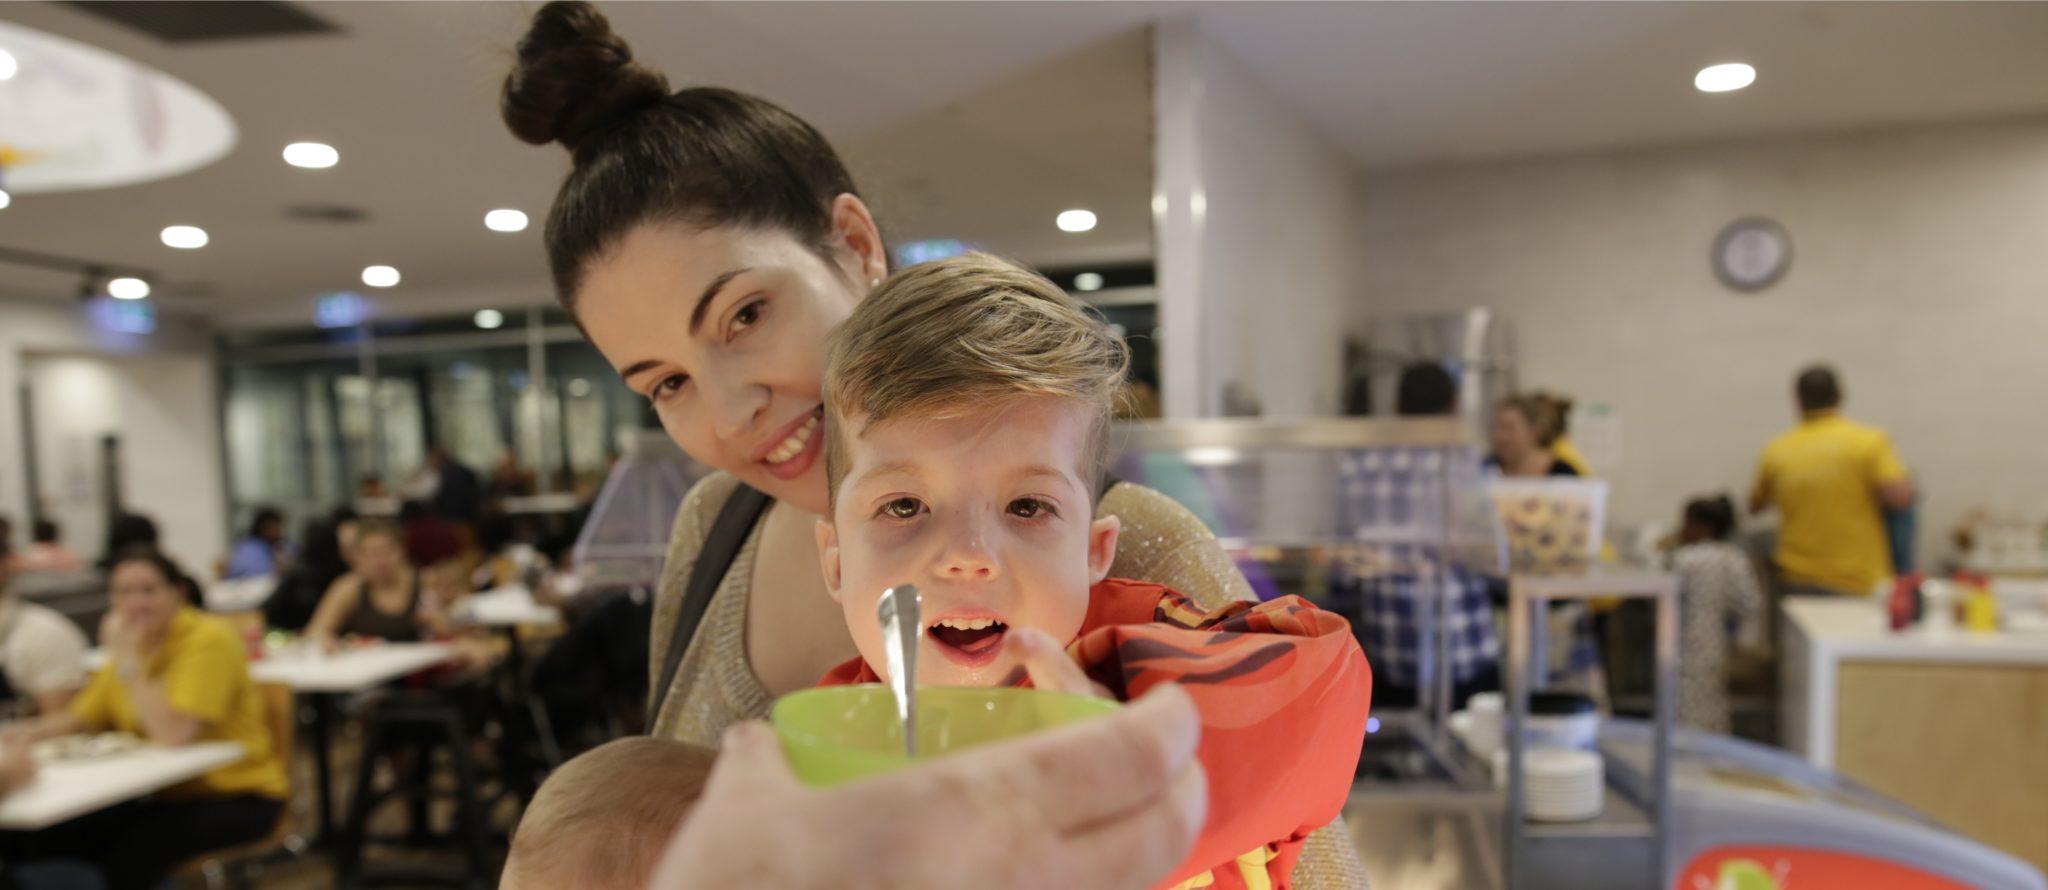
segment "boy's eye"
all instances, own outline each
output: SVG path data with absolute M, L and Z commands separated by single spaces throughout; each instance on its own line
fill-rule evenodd
M 884 503 L 877 514 L 894 519 L 903 520 L 911 519 L 924 512 L 925 508 L 921 501 L 912 497 L 905 496 L 894 499 Z
M 1057 515 L 1057 512 L 1051 504 L 1041 499 L 1033 497 L 1023 497 L 1012 501 L 1008 506 L 1007 510 L 1011 515 L 1026 519 L 1038 518 L 1043 515 Z

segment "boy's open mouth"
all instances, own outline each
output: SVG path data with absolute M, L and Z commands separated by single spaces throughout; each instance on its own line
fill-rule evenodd
M 927 635 L 939 652 L 949 659 L 966 666 L 975 667 L 984 666 L 994 661 L 1001 650 L 1003 638 L 1008 629 L 1007 625 L 999 619 L 985 618 L 947 618 L 935 622 L 927 628 Z

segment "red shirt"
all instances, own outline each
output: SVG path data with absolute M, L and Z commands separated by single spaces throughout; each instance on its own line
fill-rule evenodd
M 1177 682 L 1193 697 L 1203 724 L 1198 756 L 1208 776 L 1210 799 L 1208 820 L 1192 854 L 1162 887 L 1178 887 L 1207 874 L 1212 888 L 1287 888 L 1306 835 L 1336 819 L 1348 796 L 1362 744 L 1370 697 L 1370 669 L 1345 620 L 1292 595 L 1263 603 L 1236 602 L 1206 614 L 1172 589 L 1145 582 L 1109 578 L 1093 587 L 1083 627 L 1067 649 L 1089 676 L 1125 702 L 1164 682 Z M 880 681 L 877 673 L 858 657 L 830 671 L 819 686 Z

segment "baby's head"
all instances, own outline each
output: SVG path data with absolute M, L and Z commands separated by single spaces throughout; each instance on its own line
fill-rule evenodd
M 1031 271 L 980 253 L 901 270 L 864 299 L 830 339 L 824 392 L 830 513 L 816 527 L 827 587 L 843 606 L 851 633 L 867 664 L 886 670 L 875 607 L 885 588 L 909 583 L 921 590 L 924 625 L 918 682 L 928 685 L 994 685 L 1022 662 L 1004 640 L 1010 628 L 1035 627 L 1064 642 L 1076 635 L 1087 612 L 1090 586 L 1104 577 L 1115 555 L 1117 520 L 1094 518 L 1093 500 L 1108 463 L 1111 402 L 1128 366 L 1127 349 L 1083 305 Z
M 645 887 L 668 842 L 702 792 L 716 753 L 708 748 L 650 737 L 627 737 L 604 744 L 564 763 L 540 786 L 516 829 L 500 885 L 503 890 L 573 887 L 594 890 L 638 890 Z

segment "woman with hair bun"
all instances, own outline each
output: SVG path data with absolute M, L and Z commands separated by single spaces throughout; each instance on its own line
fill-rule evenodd
M 537 10 L 504 86 L 500 110 L 511 133 L 530 144 L 562 144 L 574 161 L 547 217 L 545 243 L 557 297 L 630 388 L 649 400 L 669 436 L 690 456 L 719 470 L 693 487 L 677 516 L 652 618 L 653 734 L 713 746 L 730 724 L 763 716 L 776 695 L 812 686 L 828 669 L 857 655 L 840 612 L 824 588 L 812 531 L 828 500 L 820 452 L 824 340 L 890 269 L 882 232 L 837 153 L 815 127 L 766 99 L 712 86 L 672 89 L 664 75 L 636 61 L 627 43 L 590 3 L 557 1 Z M 1180 506 L 1149 488 L 1121 482 L 1096 499 L 1098 515 L 1116 515 L 1126 531 L 1112 574 L 1179 588 L 1206 608 L 1252 596 L 1249 586 L 1204 525 Z M 1296 873 L 1298 887 L 1361 886 L 1357 861 L 1340 823 L 1315 833 Z

